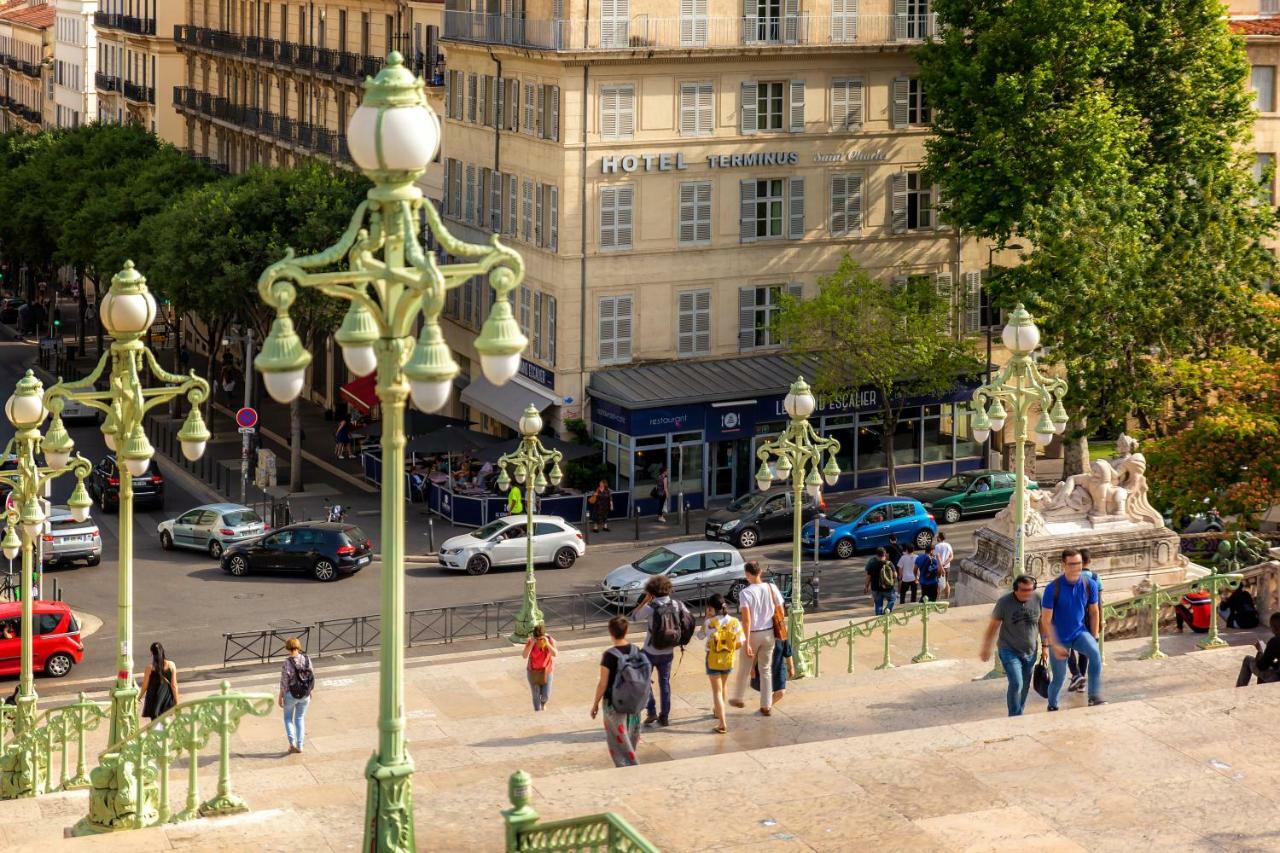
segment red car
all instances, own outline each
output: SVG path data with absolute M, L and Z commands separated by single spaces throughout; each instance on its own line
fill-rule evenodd
M 80 634 L 80 626 L 69 605 L 61 601 L 35 600 L 32 604 L 35 621 L 35 634 L 33 638 L 33 668 L 55 678 L 64 676 L 82 660 L 84 647 Z M 0 602 L 0 676 L 20 674 L 21 666 L 21 641 L 20 636 L 21 602 Z

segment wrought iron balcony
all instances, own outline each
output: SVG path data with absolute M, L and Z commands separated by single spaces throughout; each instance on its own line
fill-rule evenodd
M 123 86 L 123 92 L 125 99 L 134 102 L 155 104 L 155 94 L 154 87 L 140 84 L 129 81 L 124 81 Z
M 175 25 L 174 40 L 179 45 L 223 54 L 238 59 L 256 60 L 286 66 L 290 69 L 338 75 L 361 83 L 366 76 L 375 76 L 381 68 L 384 60 L 382 56 L 370 56 L 259 36 L 244 36 L 231 32 L 187 25 Z
M 123 16 L 121 22 L 121 28 L 126 32 L 139 35 L 156 35 L 156 23 L 155 19 L 132 16 Z
M 297 124 L 296 120 L 286 116 L 278 116 L 276 124 L 276 136 L 283 141 L 290 142 L 295 138 L 295 132 Z
M 122 82 L 119 76 L 112 75 L 101 72 L 95 72 L 95 85 L 98 90 L 108 92 L 120 92 L 122 87 Z
M 123 29 L 123 14 L 99 11 L 94 13 L 94 20 L 95 28 L 100 29 Z
M 20 61 L 19 65 L 19 69 L 24 75 L 38 79 L 41 75 L 42 68 L 41 64 L 24 61 Z

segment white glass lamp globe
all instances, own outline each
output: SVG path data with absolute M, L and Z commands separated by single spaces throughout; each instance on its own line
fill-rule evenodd
M 152 324 L 156 315 L 156 302 L 149 292 L 122 294 L 108 291 L 100 304 L 100 318 L 104 327 L 116 333 L 125 334 L 138 334 L 147 330 Z
M 117 450 L 117 445 L 114 433 L 102 432 L 104 443 L 108 450 L 114 452 Z
M 521 356 L 519 352 L 508 354 L 499 355 L 491 354 L 480 354 L 481 368 L 486 379 L 494 385 L 503 385 L 515 376 L 519 369 Z
M 207 442 L 201 441 L 181 441 L 181 449 L 184 457 L 190 461 L 195 462 L 201 458 L 205 450 Z
M 543 426 L 543 421 L 539 414 L 535 410 L 531 412 L 526 409 L 526 413 L 519 419 L 519 430 L 522 435 L 528 437 L 536 436 L 541 433 Z
M 71 453 L 69 450 L 59 451 L 47 450 L 44 453 L 46 464 L 51 467 L 56 468 L 61 468 L 66 466 L 69 461 Z
M 39 394 L 14 394 L 9 397 L 5 407 L 5 413 L 10 423 L 19 428 L 33 428 L 42 423 L 47 413 L 43 405 L 42 398 Z
M 1040 338 L 1040 331 L 1034 323 L 1018 324 L 1012 321 L 1002 329 L 1002 340 L 1004 344 L 1010 351 L 1018 353 L 1031 353 L 1039 346 Z
M 423 104 L 388 107 L 362 105 L 355 110 L 348 126 L 347 135 L 349 149 L 353 159 L 363 171 L 422 171 L 434 159 L 441 135 L 439 120 L 433 111 Z
M 788 393 L 784 399 L 784 407 L 788 415 L 793 418 L 807 418 L 816 409 L 816 401 L 812 394 L 807 392 L 798 394 Z
M 423 381 L 410 379 L 410 392 L 414 405 L 420 410 L 427 413 L 436 412 L 443 408 L 448 401 L 453 385 L 451 380 L 435 381 Z
M 806 488 L 811 498 L 817 503 L 821 493 L 821 484 L 809 484 Z
M 132 458 L 125 460 L 125 467 L 133 477 L 140 477 L 145 475 L 148 469 L 151 459 L 150 455 L 148 457 L 137 459 Z
M 87 520 L 90 514 L 90 508 L 87 506 L 78 506 L 70 509 L 70 513 L 74 521 L 81 523 Z
M 264 384 L 269 395 L 279 403 L 286 404 L 298 397 L 301 392 L 305 378 L 305 369 L 299 369 L 274 372 L 263 372 Z
M 360 346 L 345 346 L 341 347 L 344 362 L 349 370 L 356 376 L 363 377 L 373 373 L 377 366 L 376 353 L 371 345 L 362 345 Z
M 980 444 L 986 442 L 990 435 L 990 429 L 975 429 L 972 430 L 972 437 L 974 441 Z
M 16 536 L 6 535 L 3 541 L 3 545 L 2 550 L 5 557 L 11 561 L 17 558 L 21 548 L 20 541 Z

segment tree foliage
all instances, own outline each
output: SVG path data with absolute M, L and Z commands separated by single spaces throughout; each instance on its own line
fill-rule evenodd
M 794 352 L 818 354 L 818 375 L 811 378 L 819 395 L 868 388 L 876 389 L 883 426 L 881 435 L 890 493 L 897 494 L 893 441 L 904 405 L 910 398 L 942 396 L 953 389 L 961 376 L 978 374 L 982 368 L 967 345 L 940 332 L 948 326 L 949 302 L 938 294 L 931 276 L 909 278 L 903 285 L 892 285 L 876 280 L 846 254 L 836 272 L 819 279 L 818 297 L 805 301 L 786 299 L 778 319 L 778 331 Z

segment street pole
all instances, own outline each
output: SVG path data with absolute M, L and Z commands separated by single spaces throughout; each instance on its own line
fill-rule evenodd
M 816 503 L 824 478 L 828 485 L 834 486 L 841 474 L 836 459 L 840 446 L 839 440 L 819 436 L 808 419 L 816 408 L 816 401 L 804 377 L 797 377 L 784 400 L 784 408 L 791 419 L 782 433 L 773 439 L 762 443 L 757 450 L 760 466 L 756 474 L 757 487 L 763 492 L 769 488 L 774 478 L 768 464 L 769 456 L 777 457 L 777 475 L 779 479 L 793 478 L 793 507 L 792 578 L 791 602 L 788 615 L 795 678 L 803 678 L 811 672 L 811 665 L 799 644 L 804 637 L 804 612 L 802 600 L 801 562 L 802 504 L 804 491 L 808 488 Z M 824 452 L 828 457 L 827 465 L 819 469 Z M 815 520 L 815 539 L 818 534 Z
M 249 409 L 252 405 L 252 388 L 253 332 L 250 328 L 243 338 L 245 350 L 244 407 Z M 249 476 L 249 467 L 252 437 L 252 432 L 242 432 L 242 452 L 240 468 L 240 501 L 242 505 L 247 503 L 247 488 Z
M 377 392 L 384 420 L 381 444 L 384 472 L 403 471 L 406 403 L 410 396 L 421 411 L 436 412 L 447 403 L 458 368 L 438 322 L 448 291 L 479 275 L 485 275 L 496 296 L 475 346 L 485 378 L 500 386 L 514 376 L 527 343 L 511 310 L 510 295 L 524 278 L 524 263 L 518 254 L 494 237 L 486 244 L 469 244 L 452 236 L 415 182 L 433 159 L 439 144 L 440 123 L 427 104 L 423 82 L 405 68 L 401 55 L 392 51 L 379 75 L 364 82 L 365 98 L 352 116 L 347 135 L 351 157 L 374 184 L 336 244 L 315 254 L 298 257 L 292 251 L 262 272 L 257 286 L 261 299 L 277 313 L 256 363 L 270 397 L 286 405 L 301 393 L 311 359 L 288 316 L 300 286 L 351 303 L 335 339 L 352 374 L 365 377 L 377 369 Z M 378 745 L 366 766 L 367 792 L 363 850 L 381 853 L 409 853 L 416 850 L 412 787 L 414 765 L 404 742 L 404 479 L 397 475 L 384 478 L 382 493 L 382 638 L 379 662 Z M 420 243 L 420 215 L 448 254 L 477 260 L 440 266 Z M 411 335 L 420 315 L 424 321 L 416 343 Z

